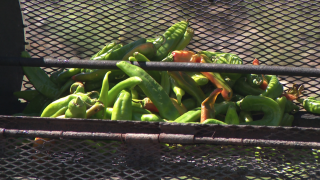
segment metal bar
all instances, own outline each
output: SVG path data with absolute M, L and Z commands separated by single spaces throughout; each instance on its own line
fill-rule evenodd
M 204 63 L 187 63 L 165 62 L 130 62 L 133 64 L 139 66 L 144 69 L 149 70 L 157 70 L 161 71 L 165 70 L 172 71 L 193 71 L 212 72 L 216 72 L 249 73 L 247 72 L 264 74 L 281 75 L 304 76 L 320 77 L 320 69 L 316 68 L 291 67 L 277 66 L 272 66 L 262 65 L 258 66 L 250 65 L 239 65 Z M 0 66 L 26 66 L 49 67 L 81 68 L 104 69 L 118 69 L 116 63 L 120 61 L 110 60 L 105 61 L 79 60 L 54 59 L 34 58 L 14 58 L 0 57 Z
M 104 139 L 113 140 L 124 141 L 128 143 L 160 143 L 189 144 L 221 144 L 252 146 L 261 146 L 282 147 L 305 148 L 320 148 L 320 143 L 318 142 L 289 141 L 273 140 L 252 139 L 232 138 L 223 138 L 201 137 L 195 137 L 192 135 L 170 134 L 153 134 L 129 133 L 125 134 L 115 133 L 105 133 L 83 132 L 54 131 L 32 130 L 3 129 L 4 137 L 31 137 L 54 138 L 91 139 Z
M 125 142 L 132 143 L 159 143 L 159 134 L 147 134 L 131 133 L 127 133 L 123 136 L 125 137 Z
M 4 133 L 3 133 L 5 137 L 34 137 L 53 138 L 64 138 L 83 139 L 102 139 L 117 140 L 121 141 L 122 139 L 122 134 L 118 133 L 105 133 L 85 132 L 80 132 L 60 131 L 56 131 L 36 130 L 26 130 L 8 129 L 4 129 Z
M 320 143 L 318 142 L 311 142 L 295 141 L 291 141 L 271 140 L 251 139 L 231 138 L 222 138 L 202 137 L 196 137 L 194 141 L 194 143 L 208 144 L 224 144 L 235 145 L 254 146 L 262 146 L 277 147 L 281 147 L 308 148 L 320 148 Z

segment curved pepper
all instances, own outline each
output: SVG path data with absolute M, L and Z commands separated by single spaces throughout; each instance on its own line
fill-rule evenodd
M 273 99 L 274 99 L 282 95 L 283 93 L 283 86 L 279 81 L 276 75 L 272 75 L 272 76 L 265 91 L 260 95 L 264 96 L 269 97 Z
M 201 113 L 201 107 L 198 107 L 188 111 L 179 117 L 174 120 L 174 122 L 179 123 L 183 123 L 198 122 L 200 121 Z
M 192 39 L 194 35 L 194 29 L 193 29 L 189 27 L 188 27 L 185 32 L 182 38 L 176 47 L 175 50 L 182 50 L 187 47 L 187 46 L 190 42 Z
M 228 124 L 222 121 L 215 119 L 208 119 L 204 121 L 200 124 L 217 124 L 224 125 L 228 125 Z
M 280 123 L 282 118 L 281 110 L 278 103 L 274 100 L 271 98 L 263 96 L 258 96 L 248 95 L 243 99 L 237 102 L 238 107 L 239 106 L 241 110 L 246 111 L 260 111 L 264 112 L 264 115 L 262 119 L 250 122 L 241 123 L 241 124 L 250 125 L 258 125 L 275 126 L 279 126 Z
M 166 41 L 157 51 L 156 56 L 152 59 L 149 60 L 153 61 L 160 61 L 164 59 L 169 53 L 170 51 L 174 51 L 177 46 L 183 37 L 188 26 L 189 22 L 188 20 L 186 21 L 181 21 L 172 25 L 172 26 L 167 29 L 163 35 L 166 40 Z
M 176 98 L 178 102 L 179 106 L 181 104 L 181 100 L 184 95 L 185 95 L 185 91 L 181 88 L 179 86 L 175 80 L 170 76 L 169 77 L 171 85 L 171 87 L 176 96 Z
M 175 119 L 180 116 L 179 112 L 174 106 L 168 95 L 163 89 L 146 71 L 139 67 L 131 64 L 126 61 L 122 61 L 115 64 L 130 77 L 137 76 L 141 78 L 142 82 L 138 85 L 147 97 L 149 97 L 151 100 L 155 105 L 159 111 L 160 116 L 166 119 L 171 120 Z
M 155 114 L 143 114 L 141 117 L 141 121 L 156 122 L 165 122 L 161 117 Z
M 303 106 L 306 111 L 311 113 L 320 114 L 320 101 L 315 99 L 314 97 L 309 97 L 305 99 L 296 99 L 301 103 L 302 103 Z
M 225 118 L 225 123 L 229 124 L 238 125 L 240 123 L 239 116 L 238 116 L 235 103 L 231 103 L 228 108 Z
M 212 63 L 223 64 L 233 64 L 242 65 L 243 63 L 243 61 L 238 55 L 230 53 L 216 52 L 205 51 L 201 51 L 197 53 L 200 54 L 202 54 L 211 59 Z M 221 76 L 230 87 L 233 87 L 236 80 L 240 78 L 243 75 L 239 73 L 219 73 Z
M 94 59 L 94 58 L 99 56 L 107 52 L 115 46 L 116 46 L 117 43 L 116 42 L 112 42 L 110 43 L 105 46 L 98 52 L 89 59 Z
M 257 87 L 253 87 L 248 84 L 246 80 L 246 77 L 240 77 L 235 83 L 233 87 L 234 92 L 244 96 L 249 95 L 259 95 L 265 92 L 261 89 Z
M 132 103 L 131 105 L 132 98 L 130 90 L 126 89 L 123 89 L 120 93 L 118 97 L 118 98 L 114 104 L 113 111 L 112 110 L 111 120 L 132 120 Z
M 80 96 L 79 96 L 74 99 L 71 100 L 68 105 L 68 108 L 65 113 L 65 117 L 68 118 L 86 118 L 86 108 L 87 110 L 85 103 L 81 98 Z
M 77 82 L 73 83 L 70 87 L 70 94 L 75 94 L 80 92 L 81 93 L 85 93 L 84 85 L 80 82 Z
M 108 97 L 105 103 L 105 106 L 108 107 L 112 107 L 115 102 L 117 98 L 117 97 L 122 90 L 127 88 L 128 89 L 129 89 L 141 83 L 142 83 L 143 80 L 140 77 L 136 76 L 132 76 L 118 83 L 108 91 Z
M 142 54 L 147 58 L 149 59 L 153 58 L 156 54 L 156 53 L 160 46 L 164 44 L 166 41 L 166 40 L 162 35 L 161 37 L 153 42 L 147 42 L 143 44 L 136 46 L 126 53 L 122 59 L 123 60 L 128 60 L 129 57 L 133 55 L 133 53 L 138 52 Z
M 184 72 L 180 71 L 168 71 L 168 74 L 173 78 L 180 88 L 181 88 L 189 94 L 193 96 L 197 101 L 199 105 L 202 103 L 202 102 L 206 97 L 202 90 L 194 80 L 188 75 Z
M 201 104 L 201 116 L 200 123 L 204 122 L 207 119 L 215 118 L 215 114 L 214 105 L 217 97 L 222 91 L 222 89 L 221 88 L 217 88 L 211 93 L 209 97 L 204 100 Z
M 245 122 L 252 122 L 253 120 L 251 113 L 247 111 L 241 111 L 239 114 L 239 121 L 240 123 Z
M 86 102 L 87 106 L 87 108 L 92 105 L 97 101 L 96 99 L 92 99 L 88 96 L 90 96 L 90 93 L 82 94 L 84 93 L 79 93 L 75 94 L 71 94 L 67 96 L 63 97 L 52 102 L 44 109 L 41 115 L 41 117 L 49 117 L 56 113 L 58 111 L 62 108 L 68 106 L 68 104 L 71 100 L 76 98 L 80 96 L 83 101 Z

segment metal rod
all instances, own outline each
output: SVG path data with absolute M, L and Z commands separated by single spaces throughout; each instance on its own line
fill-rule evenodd
M 316 68 L 291 67 L 279 66 L 272 66 L 262 65 L 258 66 L 250 65 L 237 65 L 205 63 L 187 63 L 165 62 L 130 62 L 133 64 L 139 66 L 144 69 L 149 70 L 157 70 L 164 71 L 162 70 L 175 71 L 189 71 L 216 72 L 249 73 L 247 72 L 254 73 L 267 74 L 278 75 L 282 75 L 303 76 L 320 77 L 320 69 Z M 56 59 L 32 58 L 14 58 L 0 57 L 0 66 L 25 66 L 48 67 L 82 68 L 101 69 L 119 69 L 115 64 L 120 61 L 110 60 L 78 60 Z

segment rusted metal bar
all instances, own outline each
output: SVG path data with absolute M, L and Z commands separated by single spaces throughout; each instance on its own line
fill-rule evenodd
M 141 67 L 147 70 L 158 70 L 181 71 L 185 71 L 220 72 L 246 73 L 248 72 L 260 74 L 286 75 L 320 77 L 320 69 L 316 68 L 289 67 L 281 66 L 269 66 L 263 65 L 259 66 L 249 65 L 240 65 L 205 63 L 193 63 L 151 62 L 130 62 L 133 64 Z M 116 65 L 117 61 L 113 60 L 103 61 L 94 61 L 86 59 L 82 60 L 55 59 L 36 58 L 3 57 L 0 57 L 0 66 L 27 66 L 48 67 L 81 68 L 104 69 L 119 69 Z
M 138 134 L 128 133 L 124 135 L 125 142 L 132 143 L 159 143 L 159 134 Z
M 159 137 L 159 141 L 165 143 L 174 143 L 183 144 L 194 143 L 194 135 L 190 135 L 176 134 L 169 134 L 161 133 Z
M 319 149 L 320 147 L 320 143 L 318 142 L 313 142 L 293 141 L 271 140 L 251 139 L 231 138 L 222 138 L 202 137 L 196 137 L 194 141 L 194 143 L 207 144 L 223 144 L 234 145 L 253 146 L 260 146 L 279 147 L 283 147 L 302 148 L 315 148 Z
M 194 137 L 194 135 L 170 134 L 160 133 L 162 134 L 152 134 L 130 133 L 125 134 L 115 133 L 106 133 L 84 132 L 73 132 L 55 131 L 33 130 L 27 130 L 7 129 L 1 128 L 0 130 L 3 134 L 4 137 L 32 137 L 55 138 L 85 139 L 104 139 L 122 141 L 133 144 L 146 143 L 158 143 L 187 144 L 213 144 L 232 145 L 255 146 L 285 147 L 300 148 L 320 148 L 320 142 L 314 142 L 292 141 L 275 140 L 253 139 L 232 138 L 210 137 Z
M 27 130 L 7 129 L 3 129 L 4 133 L 3 133 L 5 137 L 34 137 L 53 138 L 64 138 L 83 139 L 103 139 L 118 140 L 122 140 L 122 137 L 120 133 L 105 133 L 85 132 L 80 132 L 56 131 L 36 130 Z

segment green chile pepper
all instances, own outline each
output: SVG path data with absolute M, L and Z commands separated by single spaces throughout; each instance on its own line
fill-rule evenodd
M 63 107 L 57 111 L 52 115 L 49 117 L 54 118 L 55 118 L 59 116 L 64 115 L 66 111 L 68 108 L 68 106 L 65 106 Z
M 273 99 L 275 99 L 280 96 L 282 95 L 283 91 L 283 86 L 279 81 L 276 75 L 272 75 L 272 76 L 268 84 L 267 89 L 260 95 L 264 96 L 269 97 Z
M 90 96 L 90 93 L 82 94 L 84 93 L 79 93 L 75 94 L 71 94 L 67 96 L 63 97 L 52 102 L 47 106 L 46 107 L 41 114 L 41 117 L 50 117 L 62 108 L 68 106 L 68 104 L 71 100 L 76 98 L 80 96 L 83 101 L 86 102 L 87 106 L 92 105 L 97 101 L 96 99 L 92 99 L 88 96 Z
M 243 63 L 243 61 L 238 55 L 230 53 L 216 52 L 204 51 L 200 51 L 199 54 L 203 54 L 209 58 L 213 63 L 222 64 L 233 64 L 242 65 Z M 222 78 L 231 88 L 233 87 L 235 82 L 243 75 L 239 73 L 220 73 L 220 74 Z
M 132 120 L 139 120 L 139 121 L 141 120 L 141 116 L 144 114 L 152 114 L 152 112 L 148 110 L 141 107 L 137 107 L 132 104 Z M 113 108 L 109 107 L 105 108 L 106 111 L 105 112 L 106 118 L 104 119 L 111 119 L 111 115 L 112 115 Z
M 281 118 L 283 116 L 285 109 L 286 104 L 288 100 L 287 99 L 286 97 L 282 96 L 283 97 L 279 97 L 275 100 L 278 104 L 280 108 Z
M 243 99 L 237 102 L 237 104 L 240 108 L 241 110 L 246 111 L 260 111 L 264 112 L 264 115 L 262 119 L 250 122 L 241 123 L 241 124 L 252 125 L 258 125 L 275 126 L 279 126 L 280 123 L 282 118 L 281 110 L 279 105 L 276 101 L 271 98 L 263 96 L 258 96 L 248 95 Z
M 74 80 L 70 79 L 68 81 L 64 83 L 64 85 L 60 87 L 60 88 L 56 93 L 56 95 L 54 99 L 52 100 L 55 100 L 61 97 L 66 91 L 67 93 L 69 89 L 70 91 L 70 87 L 74 82 Z
M 137 76 L 132 76 L 118 83 L 112 88 L 108 91 L 108 98 L 106 103 L 105 104 L 106 107 L 112 107 L 116 100 L 119 93 L 124 89 L 128 88 L 128 89 L 132 88 L 137 85 L 138 85 L 143 82 L 142 78 L 141 78 Z
M 70 87 L 70 94 L 75 94 L 80 92 L 81 93 L 85 93 L 84 85 L 80 82 L 77 82 L 73 83 Z
M 108 59 L 109 55 L 114 52 L 114 51 L 123 47 L 123 45 L 121 44 L 116 44 L 116 45 L 112 47 L 112 48 L 105 52 L 99 55 L 94 57 L 94 58 L 91 59 L 93 60 L 111 60 L 113 59 Z
M 126 61 L 121 61 L 116 64 L 118 68 L 119 68 L 123 71 L 129 76 L 131 77 L 136 76 L 141 78 L 142 82 L 138 85 L 147 97 L 149 97 L 159 111 L 161 117 L 171 120 L 175 119 L 180 116 L 179 112 L 175 107 L 170 99 L 169 95 L 165 92 L 161 85 L 156 82 L 146 71 L 139 67 L 131 64 Z
M 114 47 L 117 43 L 116 42 L 112 42 L 110 43 L 105 46 L 97 53 L 90 58 L 90 59 L 94 59 L 94 58 L 103 54 L 107 52 Z
M 234 92 L 239 94 L 243 96 L 250 95 L 259 95 L 265 92 L 261 89 L 257 87 L 253 87 L 248 84 L 246 80 L 246 77 L 240 77 L 235 83 L 233 87 Z
M 98 100 L 98 102 L 96 102 L 96 104 L 103 103 L 101 104 L 106 105 L 108 101 L 109 84 L 108 77 L 111 72 L 112 71 L 108 71 L 105 75 L 105 76 L 102 82 L 102 86 Z M 97 119 L 103 119 L 107 118 L 104 116 L 106 116 L 104 112 L 105 111 L 100 111 L 94 114 L 92 118 Z
M 238 125 L 240 123 L 239 116 L 238 116 L 235 103 L 231 103 L 228 108 L 225 119 L 225 123 L 227 124 L 231 124 Z
M 58 86 L 50 80 L 49 76 L 39 67 L 22 67 L 24 73 L 35 88 L 37 90 L 42 94 L 51 99 L 53 99 L 56 97 L 59 90 Z
M 208 78 L 199 72 L 185 72 L 200 86 L 206 85 L 209 81 Z
M 320 114 L 320 101 L 315 99 L 314 97 L 309 97 L 305 99 L 296 99 L 301 103 L 302 103 L 303 106 L 306 111 L 311 113 Z
M 227 113 L 229 106 L 231 106 L 235 103 L 231 101 L 222 101 L 224 102 L 216 103 L 214 104 L 215 116 L 215 117 L 219 115 L 226 114 L 227 114 Z M 236 110 L 238 111 L 240 110 L 238 106 L 236 106 Z
M 287 113 L 284 113 L 283 117 L 281 121 L 280 126 L 292 126 L 292 124 L 294 120 L 294 116 Z
M 217 124 L 224 125 L 228 125 L 228 124 L 222 121 L 215 119 L 208 119 L 204 121 L 200 124 Z
M 45 105 L 49 103 L 52 100 L 45 96 L 39 93 L 39 94 L 34 97 L 27 105 L 24 109 L 22 113 L 27 114 L 36 114 L 36 116 L 40 116 L 41 113 Z
M 132 120 L 132 103 L 131 105 L 132 98 L 130 90 L 126 89 L 123 89 L 120 93 L 118 98 L 114 104 L 114 106 L 111 117 L 111 120 Z
M 133 55 L 133 53 L 138 52 L 142 54 L 147 58 L 149 59 L 154 57 L 155 56 L 157 51 L 162 44 L 166 41 L 162 35 L 159 39 L 151 43 L 152 42 L 147 42 L 143 44 L 138 45 L 133 48 L 123 56 L 122 60 L 128 60 L 129 57 Z M 137 58 L 136 56 L 135 58 Z
M 90 108 L 86 110 L 86 114 L 87 118 L 92 118 L 92 116 L 93 116 L 101 111 L 103 111 L 105 108 L 105 106 L 101 103 L 98 102 L 96 103 L 90 107 Z M 104 112 L 103 113 L 104 115 Z
M 252 122 L 253 120 L 251 113 L 247 111 L 240 111 L 239 115 L 239 119 L 240 123 L 247 122 Z
M 80 73 L 81 69 L 79 68 L 70 68 L 58 74 L 57 78 L 57 82 L 60 83 L 65 83 L 67 81 L 73 76 Z
M 182 38 L 176 47 L 175 50 L 181 50 L 185 49 L 192 39 L 194 35 L 194 29 L 193 29 L 189 27 L 188 27 L 185 32 Z
M 156 122 L 165 122 L 165 120 L 164 120 L 159 116 L 155 114 L 143 114 L 141 117 L 141 121 Z
M 294 101 L 288 100 L 287 100 L 284 112 L 287 113 L 295 113 L 299 111 L 300 109 L 301 108 L 292 102 Z
M 161 83 L 160 83 L 166 93 L 169 95 L 171 87 L 170 81 L 169 77 L 170 77 L 167 71 L 161 71 Z
M 184 72 L 180 71 L 169 71 L 168 74 L 176 81 L 179 86 L 180 87 L 189 94 L 193 96 L 197 101 L 199 106 L 200 106 L 203 101 L 206 97 L 202 90 L 194 80 L 188 75 Z
M 61 69 L 54 72 L 50 75 L 50 80 L 54 83 L 59 87 L 61 83 L 60 82 L 59 83 L 57 79 L 59 74 L 63 72 L 64 70 L 64 68 L 61 68 Z
M 174 120 L 174 122 L 181 123 L 199 122 L 200 122 L 201 112 L 201 107 L 198 107 L 188 111 L 179 117 Z
M 176 96 L 177 101 L 180 106 L 182 98 L 185 95 L 185 91 L 181 88 L 179 86 L 175 80 L 170 76 L 169 75 L 170 84 L 172 89 Z M 191 109 L 193 109 L 192 107 Z
M 187 110 L 191 110 L 197 107 L 197 103 L 195 99 L 193 98 L 187 98 L 189 99 L 185 99 L 180 102 L 185 106 Z
M 139 99 L 139 95 L 136 89 L 133 87 L 134 88 L 130 88 L 132 96 L 132 99 Z
M 154 58 L 150 59 L 152 61 L 160 61 L 164 59 L 169 53 L 171 51 L 175 50 L 175 49 L 184 35 L 189 23 L 188 21 L 181 21 L 179 22 L 174 24 L 166 30 L 166 31 L 163 35 L 166 40 L 166 42 L 157 50 L 156 55 Z
M 27 90 L 25 91 L 17 91 L 13 93 L 15 97 L 25 99 L 23 100 L 30 101 L 38 95 L 41 94 L 36 90 Z
M 83 102 L 80 96 L 79 96 L 74 99 L 71 100 L 68 104 L 68 108 L 65 113 L 65 118 L 86 118 L 86 108 L 87 110 L 84 100 Z
M 133 55 L 136 60 L 136 61 L 145 62 L 149 62 L 150 60 L 144 55 L 139 52 L 134 52 Z
M 127 53 L 132 49 L 142 44 L 146 43 L 146 39 L 145 38 L 141 38 L 137 40 L 128 44 L 124 45 L 124 46 L 109 53 L 100 60 L 122 60 Z
M 126 78 L 127 76 L 120 70 L 102 69 L 98 69 L 88 73 L 82 73 L 72 76 L 72 79 L 75 81 L 85 82 L 92 81 L 97 81 L 102 80 L 107 72 L 109 71 L 113 72 L 109 75 L 109 81 L 114 81 L 120 79 Z
M 246 77 L 247 79 L 246 80 L 249 85 L 253 87 L 260 87 L 263 82 L 263 76 L 260 74 L 247 74 Z

